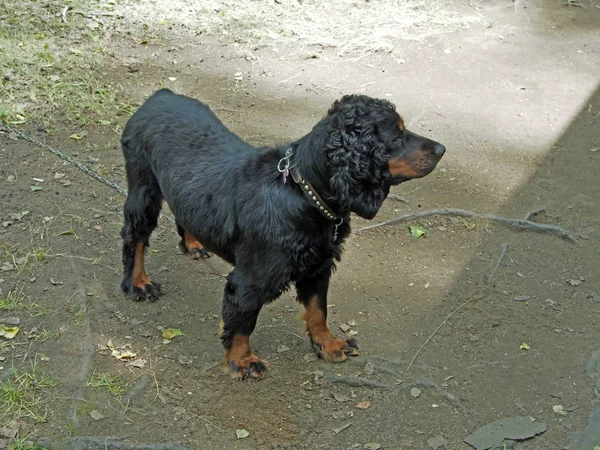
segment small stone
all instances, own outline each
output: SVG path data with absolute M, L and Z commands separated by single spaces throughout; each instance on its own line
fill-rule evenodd
M 447 445 L 447 441 L 441 436 L 438 436 L 428 439 L 428 444 L 432 449 L 436 450 L 439 448 L 444 447 Z
M 339 327 L 341 331 L 343 331 L 345 333 L 349 331 L 351 329 L 349 325 L 345 323 L 341 323 Z
M 570 285 L 575 287 L 580 285 L 584 282 L 582 280 L 578 279 L 570 279 L 572 280 L 567 280 L 567 283 Z
M 290 350 L 291 349 L 287 346 L 285 345 L 281 345 L 277 347 L 277 352 L 280 353 L 286 352 Z
M 351 400 L 351 399 L 348 395 L 335 393 L 334 392 L 333 396 L 336 401 L 341 402 L 346 402 Z
M 24 265 L 27 261 L 27 257 L 25 256 L 23 257 L 17 258 L 15 259 L 15 263 L 18 265 Z
M 95 410 L 94 410 L 89 413 L 89 414 L 92 419 L 97 421 L 103 419 L 104 417 L 99 411 Z
M 364 449 L 371 450 L 378 450 L 382 448 L 381 444 L 377 443 L 365 443 L 363 447 Z
M 415 398 L 419 397 L 422 391 L 418 388 L 414 387 L 415 388 L 412 388 L 410 392 L 412 397 Z
M 354 330 L 350 330 L 347 334 L 349 337 L 353 337 L 359 334 L 358 331 Z
M 20 318 L 18 317 L 3 317 L 5 318 L 0 318 L 0 323 L 11 325 L 19 325 L 20 323 Z
M 375 371 L 375 367 L 373 363 L 368 362 L 368 363 L 365 364 L 364 371 L 366 375 L 372 375 Z
M 236 429 L 235 434 L 236 432 L 236 438 L 239 439 L 243 439 L 247 438 L 250 434 L 246 429 Z
M 519 296 L 514 296 L 512 301 L 521 302 L 527 301 L 531 299 L 531 296 L 526 295 L 523 295 Z
M 476 342 L 480 340 L 479 336 L 471 334 L 470 333 L 469 338 L 471 342 Z
M 6 180 L 10 182 L 15 181 L 15 177 L 14 175 L 10 175 L 6 178 L 8 179 Z
M 318 360 L 318 356 L 313 353 L 309 353 L 304 355 L 303 358 L 307 363 L 313 362 Z

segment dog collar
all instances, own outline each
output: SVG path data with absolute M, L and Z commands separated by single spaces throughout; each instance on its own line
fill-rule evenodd
M 288 175 L 291 175 L 293 180 L 298 184 L 305 195 L 317 208 L 322 215 L 331 221 L 335 221 L 339 222 L 337 226 L 341 225 L 343 219 L 336 216 L 334 212 L 329 208 L 318 193 L 310 183 L 302 177 L 297 167 L 291 164 L 290 160 L 293 153 L 292 149 L 288 148 L 285 153 L 285 156 L 278 162 L 278 170 L 283 176 L 283 182 L 286 183 Z
M 302 177 L 297 167 L 291 167 L 289 170 L 293 180 L 298 184 L 305 195 L 318 209 L 322 215 L 331 221 L 339 221 L 343 219 L 336 216 L 330 208 L 326 204 L 310 183 Z

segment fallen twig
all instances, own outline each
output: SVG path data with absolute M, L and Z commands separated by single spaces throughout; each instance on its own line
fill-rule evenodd
M 61 18 L 62 22 L 66 23 L 67 21 L 67 14 L 69 7 L 65 5 L 61 12 Z
M 409 371 L 413 363 L 427 343 L 430 341 L 437 332 L 455 313 L 468 303 L 477 299 L 482 298 L 482 295 L 480 295 L 466 300 L 447 316 L 444 320 L 434 331 L 421 346 L 415 354 L 411 360 L 407 368 L 407 372 Z
M 507 243 L 502 243 L 501 246 L 501 253 L 499 259 L 498 259 L 496 264 L 493 268 L 488 277 L 488 281 L 490 282 L 492 281 L 496 271 L 502 262 L 505 256 L 506 256 L 507 248 Z
M 545 212 L 547 210 L 544 208 L 538 208 L 540 209 L 535 209 L 530 211 L 525 215 L 523 219 L 525 220 L 529 220 L 533 217 L 540 214 Z
M 434 388 L 437 393 L 447 400 L 454 406 L 466 414 L 471 415 L 474 413 L 463 405 L 459 398 L 452 394 L 451 394 L 432 380 L 428 379 L 429 380 L 417 380 L 411 384 L 406 387 L 410 387 L 408 388 L 417 387 Z
M 396 378 L 401 378 L 400 374 L 395 371 L 391 369 L 378 364 L 373 363 L 368 357 L 355 357 L 347 359 L 350 363 L 355 363 L 358 365 L 364 365 L 369 363 L 372 364 L 373 368 L 379 372 L 386 373 Z
M 548 233 L 561 238 L 577 243 L 577 237 L 570 231 L 554 225 L 542 224 L 523 219 L 512 219 L 485 213 L 477 213 L 467 210 L 451 208 L 440 208 L 401 215 L 387 221 L 376 224 L 363 227 L 357 230 L 358 233 L 388 225 L 434 215 L 466 217 L 472 217 L 485 219 L 497 222 L 514 229 Z
M 356 376 L 341 376 L 329 375 L 324 377 L 324 381 L 331 383 L 340 383 L 347 384 L 353 387 L 369 387 L 386 389 L 390 389 L 396 387 L 392 385 L 384 384 L 371 380 L 367 378 Z

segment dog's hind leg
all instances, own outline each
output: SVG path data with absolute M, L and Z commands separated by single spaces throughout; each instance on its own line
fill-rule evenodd
M 129 191 L 124 206 L 124 224 L 121 231 L 121 235 L 123 239 L 122 257 L 124 272 L 121 287 L 126 294 L 131 296 L 136 300 L 152 301 L 160 295 L 160 285 L 151 281 L 145 271 L 144 258 L 145 249 L 149 244 L 149 239 L 152 232 L 156 227 L 162 204 L 162 195 L 158 183 L 151 169 L 145 154 L 134 154 L 134 158 L 128 155 L 128 150 L 124 148 L 124 152 L 126 156 L 126 166 Z
M 190 256 L 194 259 L 199 259 L 211 257 L 211 253 L 207 251 L 201 243 L 189 233 L 177 222 L 176 224 L 178 233 L 182 240 L 179 242 L 179 246 L 182 252 Z

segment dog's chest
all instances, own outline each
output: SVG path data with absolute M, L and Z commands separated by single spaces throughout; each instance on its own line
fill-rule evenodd
M 318 274 L 330 268 L 334 265 L 335 261 L 340 259 L 342 250 L 340 243 L 334 241 L 330 239 L 299 247 L 293 253 L 292 264 L 294 268 L 294 278 L 307 277 Z

